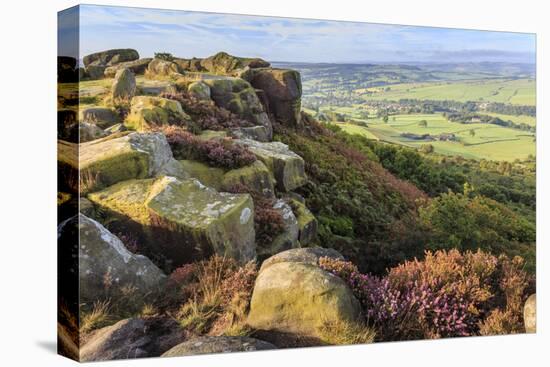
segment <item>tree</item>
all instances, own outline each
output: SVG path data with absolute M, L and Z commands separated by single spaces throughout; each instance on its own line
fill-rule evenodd
M 469 132 L 470 136 L 473 137 L 476 135 L 474 128 L 473 130 L 472 128 Z
M 388 123 L 389 118 L 388 115 L 384 115 L 383 117 L 383 121 L 384 123 Z
M 426 154 L 433 153 L 434 149 L 433 145 L 431 144 L 423 144 L 420 148 L 420 150 L 421 152 Z
M 420 122 L 419 120 L 418 126 L 423 127 L 427 127 L 427 121 L 425 120 L 421 120 Z

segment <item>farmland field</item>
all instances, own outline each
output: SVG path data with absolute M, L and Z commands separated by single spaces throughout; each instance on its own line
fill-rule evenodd
M 398 84 L 387 86 L 357 90 L 361 97 L 370 100 L 393 100 L 408 99 L 431 100 L 452 100 L 461 102 L 476 101 L 480 101 L 506 103 L 518 105 L 535 105 L 536 100 L 535 95 L 535 83 L 533 79 L 521 79 L 513 80 L 505 79 L 491 80 L 480 80 L 453 82 L 454 81 L 442 82 L 408 83 Z
M 488 124 L 463 124 L 450 122 L 441 114 L 407 114 L 392 116 L 387 123 L 377 118 L 362 120 L 368 124 L 368 128 L 349 123 L 336 123 L 345 131 L 352 134 L 359 134 L 369 138 L 396 144 L 417 148 L 425 144 L 431 144 L 437 153 L 448 155 L 458 155 L 468 158 L 476 159 L 505 160 L 511 161 L 517 158 L 524 159 L 536 153 L 534 134 L 514 129 Z M 429 141 L 412 139 L 401 136 L 402 133 L 439 135 L 444 133 L 457 135 L 458 141 Z M 419 126 L 419 121 L 426 120 L 427 127 Z M 473 129 L 474 135 L 470 135 Z

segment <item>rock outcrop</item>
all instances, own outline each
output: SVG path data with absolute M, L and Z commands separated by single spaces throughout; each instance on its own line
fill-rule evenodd
M 95 62 L 97 62 L 102 65 L 111 66 L 120 63 L 129 61 L 133 61 L 139 59 L 139 55 L 137 51 L 133 49 L 112 49 L 105 51 L 99 52 L 88 55 L 83 58 L 83 62 L 86 67 Z
M 122 320 L 113 325 L 94 331 L 82 348 L 80 354 L 80 362 L 102 361 L 118 359 L 158 357 L 171 348 L 181 343 L 186 339 L 183 330 L 176 321 L 171 318 L 165 317 L 153 317 L 149 318 L 135 318 Z
M 273 114 L 278 121 L 292 126 L 300 124 L 301 99 L 302 89 L 300 73 L 297 70 L 266 68 L 252 70 L 242 76 L 254 87 L 264 91 L 269 103 L 269 112 Z
M 205 83 L 201 81 L 197 81 L 197 82 L 190 83 L 188 87 L 188 92 L 193 96 L 201 100 L 210 100 L 211 98 L 211 91 L 209 86 Z
M 133 61 L 139 59 L 139 55 L 137 51 L 133 49 L 113 49 L 88 55 L 83 58 L 83 62 L 85 66 L 85 74 L 92 79 L 98 79 L 103 78 L 106 68 L 123 62 Z
M 126 68 L 121 68 L 123 69 L 118 70 L 114 78 L 111 90 L 111 96 L 113 102 L 120 101 L 130 101 L 134 97 L 136 90 L 136 81 L 134 73 L 130 69 Z
M 114 226 L 118 222 L 126 228 L 130 228 L 148 243 L 151 244 L 148 255 L 155 258 L 163 258 L 168 266 L 172 264 L 176 265 L 207 257 L 214 253 L 233 258 L 241 262 L 246 262 L 256 257 L 255 236 L 253 216 L 254 208 L 251 197 L 247 194 L 239 194 L 219 193 L 205 186 L 195 179 L 179 180 L 173 177 L 163 176 L 155 179 L 132 180 L 121 182 L 106 189 L 89 195 L 88 198 L 97 205 L 110 213 Z
M 298 155 L 290 150 L 287 145 L 280 142 L 275 142 L 263 143 L 248 139 L 243 139 L 234 141 L 238 144 L 244 145 L 264 163 L 273 174 L 276 180 L 278 190 L 285 192 L 291 191 L 303 185 L 307 182 L 307 177 L 305 173 L 304 160 Z
M 299 232 L 298 239 L 302 246 L 307 245 L 314 242 L 317 237 L 318 222 L 315 217 L 307 207 L 304 203 L 297 200 L 291 200 L 291 204 L 298 223 L 298 228 Z
M 272 129 L 271 123 L 254 89 L 248 82 L 240 78 L 226 77 L 218 77 L 220 78 L 205 79 L 201 81 L 210 87 L 211 95 L 211 99 L 220 107 L 222 107 L 234 113 L 240 117 L 254 124 L 263 126 L 268 130 L 268 134 L 271 139 Z
M 162 355 L 162 357 L 168 357 L 185 356 L 205 354 L 218 353 L 243 352 L 264 350 L 277 349 L 273 344 L 260 340 L 249 337 L 237 336 L 203 336 L 182 343 L 174 347 Z
M 525 329 L 526 333 L 536 333 L 536 294 L 532 294 L 526 301 L 524 307 L 524 321 Z
M 70 236 L 70 231 L 78 230 L 79 234 L 79 291 L 80 303 L 92 303 L 98 299 L 109 298 L 113 299 L 122 295 L 123 287 L 135 287 L 137 294 L 143 295 L 159 288 L 166 278 L 162 271 L 158 268 L 145 256 L 132 254 L 120 240 L 99 223 L 83 215 L 79 214 L 60 224 L 58 231 L 58 236 L 62 241 L 64 236 Z
M 175 62 L 156 58 L 155 57 L 148 65 L 145 75 L 149 78 L 153 79 L 158 78 L 177 78 L 182 76 L 181 71 L 179 67 Z
M 237 57 L 230 55 L 225 52 L 220 52 L 216 54 L 201 60 L 200 64 L 202 68 L 214 74 L 229 75 L 238 70 L 247 67 L 252 68 L 267 67 L 271 65 L 268 62 L 259 58 L 247 58 Z
M 138 131 L 149 131 L 152 127 L 187 121 L 191 119 L 183 110 L 180 103 L 177 101 L 165 98 L 148 96 L 137 96 L 132 99 L 130 112 L 124 123 L 130 129 Z
M 300 262 L 278 262 L 262 268 L 254 286 L 248 318 L 248 324 L 255 329 L 262 331 L 269 331 L 277 333 L 288 333 L 311 338 L 319 337 L 319 331 L 326 323 L 359 322 L 361 315 L 361 308 L 359 302 L 344 281 L 314 265 Z
M 144 58 L 132 61 L 124 62 L 111 66 L 105 68 L 104 73 L 105 78 L 111 78 L 115 76 L 117 72 L 121 69 L 126 68 L 133 72 L 136 75 L 143 75 L 147 69 L 148 65 L 154 59 L 150 58 Z

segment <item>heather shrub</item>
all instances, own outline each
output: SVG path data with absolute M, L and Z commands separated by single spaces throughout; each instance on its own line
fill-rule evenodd
M 522 260 L 518 258 L 510 259 L 503 255 L 498 258 L 482 251 L 461 253 L 456 250 L 427 252 L 423 261 L 415 260 L 406 262 L 389 270 L 385 278 L 360 273 L 355 265 L 349 262 L 325 258 L 321 259 L 320 264 L 322 268 L 342 278 L 347 282 L 362 305 L 368 324 L 374 326 L 379 340 L 401 340 L 481 335 L 521 329 L 522 319 L 521 310 L 527 294 L 528 276 L 522 269 Z
M 240 168 L 251 164 L 256 160 L 256 156 L 249 151 L 246 147 L 234 144 L 230 138 L 224 139 L 201 140 L 191 133 L 180 127 L 176 126 L 165 126 L 158 129 L 164 133 L 176 159 L 187 159 L 201 161 L 212 166 L 228 169 Z
M 216 106 L 213 101 L 201 100 L 184 91 L 176 93 L 162 93 L 160 97 L 176 100 L 180 103 L 183 109 L 192 119 L 200 130 L 223 130 L 240 127 L 248 127 L 254 124 L 240 118 L 235 114 L 223 108 Z
M 208 260 L 204 260 L 197 265 L 190 285 L 192 292 L 190 299 L 182 305 L 176 314 L 176 317 L 184 328 L 200 334 L 207 333 L 218 335 L 226 334 L 233 335 L 239 335 L 246 334 L 245 318 L 248 311 L 252 291 L 257 272 L 256 265 L 253 261 L 241 267 L 233 260 L 215 255 Z M 183 271 L 173 277 L 177 279 L 188 271 Z

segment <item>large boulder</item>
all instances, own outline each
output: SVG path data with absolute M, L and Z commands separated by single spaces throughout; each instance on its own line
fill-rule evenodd
M 203 336 L 182 343 L 174 347 L 162 355 L 162 357 L 168 357 L 187 356 L 204 354 L 219 353 L 244 352 L 252 351 L 276 349 L 276 348 L 273 344 L 260 340 L 249 337 L 239 336 Z
M 220 52 L 216 54 L 200 61 L 200 65 L 206 70 L 215 74 L 228 75 L 238 70 L 247 67 L 252 68 L 267 67 L 271 65 L 268 62 L 259 58 L 243 58 L 230 55 L 225 52 Z
M 111 66 L 107 67 L 104 71 L 104 76 L 107 78 L 113 78 L 120 69 L 127 68 L 131 71 L 136 75 L 143 75 L 147 69 L 148 65 L 153 59 L 151 58 L 143 58 L 141 59 L 132 61 L 124 62 Z
M 251 84 L 255 88 L 263 90 L 269 102 L 270 112 L 282 123 L 294 126 L 300 123 L 301 99 L 302 89 L 300 73 L 297 70 L 283 69 L 262 68 L 262 69 L 253 70 L 244 76 Z
M 524 321 L 525 329 L 526 333 L 536 333 L 536 294 L 532 294 L 525 303 L 524 308 Z
M 276 180 L 278 190 L 285 192 L 291 191 L 303 185 L 307 182 L 307 177 L 305 171 L 304 160 L 298 155 L 289 149 L 288 146 L 280 142 L 269 142 L 265 143 L 249 139 L 234 140 L 236 144 L 240 144 L 245 146 L 263 162 L 273 174 Z
M 134 73 L 130 69 L 126 68 L 121 68 L 115 75 L 111 90 L 111 96 L 113 102 L 118 101 L 125 101 L 129 102 L 135 94 L 136 90 L 136 79 Z
M 85 71 L 85 76 L 89 78 L 94 80 L 103 78 L 106 67 L 103 63 L 102 65 L 99 61 L 95 61 L 86 66 Z
M 224 108 L 255 125 L 260 125 L 266 127 L 270 138 L 272 134 L 272 128 L 271 123 L 258 97 L 254 88 L 246 81 L 240 78 L 226 77 L 205 79 L 201 81 L 210 87 L 210 96 L 217 106 Z
M 150 318 L 139 318 L 125 319 L 118 322 L 113 325 L 105 327 L 93 332 L 87 339 L 80 352 L 80 362 L 116 360 L 120 359 L 158 357 L 171 348 L 181 343 L 185 340 L 185 336 L 184 331 L 174 319 L 167 317 L 152 317 Z
M 145 256 L 132 254 L 120 240 L 99 223 L 81 214 L 80 213 L 59 225 L 58 232 L 59 241 L 63 244 L 63 238 L 72 236 L 74 231 L 78 231 L 79 242 L 78 246 L 79 250 L 78 256 L 79 266 L 79 299 L 81 304 L 90 304 L 99 299 L 114 298 L 122 296 L 124 287 L 133 287 L 138 294 L 144 295 L 159 288 L 166 278 L 162 271 L 158 268 Z
M 182 76 L 181 71 L 179 67 L 175 62 L 162 59 L 154 58 L 148 65 L 147 69 L 145 73 L 146 76 L 153 79 L 158 78 L 176 78 Z
M 59 139 L 71 142 L 78 142 L 78 126 L 77 111 L 70 109 L 58 109 L 57 114 L 57 135 L 58 139 Z
M 190 117 L 184 112 L 179 102 L 171 99 L 151 96 L 137 96 L 132 99 L 130 112 L 125 121 L 125 125 L 130 129 L 140 131 L 147 131 L 156 126 L 178 123 L 185 121 L 189 121 Z
M 160 133 L 121 133 L 87 143 L 81 144 L 78 153 L 78 157 L 74 157 L 70 164 L 76 171 L 80 170 L 81 182 L 81 191 L 88 192 L 129 179 L 150 177 L 160 174 L 164 166 L 173 160 L 172 152 L 164 135 Z
M 344 281 L 314 265 L 295 262 L 278 262 L 262 269 L 257 277 L 252 295 L 248 323 L 252 328 L 262 331 L 270 331 L 282 333 L 289 333 L 312 338 L 319 337 L 319 329 L 328 323 L 359 322 L 361 318 L 361 309 L 360 304 Z
M 187 59 L 181 58 L 174 58 L 174 62 L 178 65 L 180 69 L 184 71 L 199 72 L 204 71 L 204 69 L 201 65 L 201 63 L 202 59 L 196 58 Z
M 210 87 L 205 83 L 201 81 L 197 81 L 189 84 L 188 89 L 189 94 L 190 94 L 198 99 L 203 100 L 211 100 L 211 94 Z
M 99 65 L 107 66 L 111 66 L 120 63 L 139 59 L 139 55 L 137 51 L 133 49 L 112 49 L 105 51 L 99 52 L 88 55 L 83 58 L 83 62 L 86 67 L 95 62 Z
M 279 253 L 265 260 L 262 264 L 260 271 L 262 271 L 268 267 L 277 263 L 286 262 L 292 262 L 308 264 L 318 266 L 320 258 L 326 257 L 338 260 L 345 260 L 343 256 L 337 251 L 330 248 L 312 247 L 310 248 L 299 248 L 287 250 Z
M 119 122 L 119 117 L 112 108 L 101 107 L 93 106 L 91 107 L 85 107 L 80 109 L 80 122 L 84 122 L 96 125 L 101 128 L 104 129 L 111 127 Z
M 284 200 L 280 199 L 274 203 L 273 208 L 279 212 L 283 220 L 283 231 L 277 235 L 270 244 L 261 246 L 257 250 L 259 258 L 263 259 L 289 249 L 297 247 L 299 234 L 298 222 L 289 204 L 287 204 Z
M 76 83 L 79 81 L 77 67 L 77 62 L 76 58 L 67 56 L 58 56 L 57 61 L 57 77 L 59 83 Z
M 254 222 L 253 218 L 254 208 L 250 194 L 241 194 L 219 193 L 213 189 L 205 186 L 195 179 L 181 180 L 166 175 L 155 179 L 131 180 L 119 183 L 101 191 L 88 195 L 90 200 L 110 214 L 110 220 L 113 226 L 120 225 L 125 228 L 129 228 L 150 245 L 148 256 L 159 259 L 168 267 L 208 257 L 214 253 L 233 258 L 244 263 L 256 257 Z

